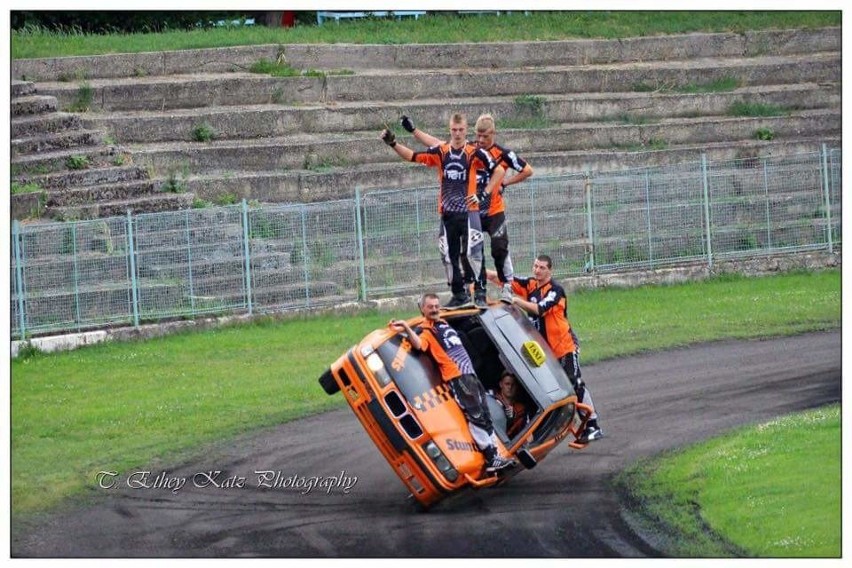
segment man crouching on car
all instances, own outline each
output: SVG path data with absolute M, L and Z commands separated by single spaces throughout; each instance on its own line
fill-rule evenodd
M 430 292 L 420 298 L 418 305 L 425 320 L 422 325 L 423 331 L 418 336 L 404 320 L 391 321 L 389 326 L 396 331 L 406 333 L 414 349 L 427 353 L 437 364 L 443 380 L 449 385 L 456 401 L 465 415 L 471 435 L 480 451 L 485 455 L 486 471 L 495 472 L 511 466 L 514 462 L 499 455 L 491 417 L 488 410 L 484 388 L 476 376 L 471 359 L 455 329 L 439 317 L 441 308 L 439 296 Z

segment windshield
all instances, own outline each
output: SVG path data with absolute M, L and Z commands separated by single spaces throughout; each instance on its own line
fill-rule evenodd
M 417 397 L 421 397 L 427 392 L 443 383 L 438 367 L 432 359 L 424 354 L 413 350 L 408 340 L 400 335 L 396 335 L 378 347 L 377 352 L 385 365 L 386 369 L 404 396 L 412 406 L 417 406 Z
M 572 418 L 574 411 L 574 404 L 566 404 L 551 411 L 543 420 L 533 436 L 532 445 L 535 446 L 551 438 L 564 428 L 568 421 Z

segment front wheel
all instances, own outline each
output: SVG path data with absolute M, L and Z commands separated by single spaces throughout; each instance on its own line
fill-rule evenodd
M 333 375 L 330 368 L 323 373 L 319 379 L 319 382 L 325 392 L 329 395 L 333 395 L 340 391 L 340 388 Z

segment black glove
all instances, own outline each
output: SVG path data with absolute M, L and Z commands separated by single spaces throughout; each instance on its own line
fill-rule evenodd
M 395 135 L 392 131 L 388 130 L 390 129 L 385 129 L 381 137 L 382 141 L 386 144 L 392 147 L 396 146 Z
M 416 128 L 412 120 L 406 115 L 402 115 L 400 118 L 401 125 L 408 133 L 413 133 Z

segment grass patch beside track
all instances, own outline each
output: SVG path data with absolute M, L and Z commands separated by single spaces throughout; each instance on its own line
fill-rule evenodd
M 666 544 L 667 554 L 676 557 L 711 557 L 750 556 L 768 558 L 840 558 L 841 552 L 841 405 L 836 405 L 779 418 L 763 424 L 739 429 L 721 437 L 659 457 L 640 461 L 618 477 L 616 483 L 642 518 L 645 529 L 657 533 Z
M 94 487 L 94 475 L 101 470 L 123 471 L 189 459 L 209 445 L 245 433 L 345 404 L 341 397 L 327 397 L 316 380 L 330 363 L 371 330 L 386 325 L 391 317 L 414 316 L 414 309 L 399 313 L 367 313 L 359 315 L 273 320 L 132 342 L 103 344 L 62 353 L 32 355 L 11 361 L 11 416 L 12 514 L 41 512 Z M 753 278 L 733 276 L 679 285 L 585 291 L 572 295 L 568 310 L 582 340 L 584 363 L 645 351 L 725 338 L 762 337 L 838 328 L 841 324 L 841 272 L 837 270 Z

